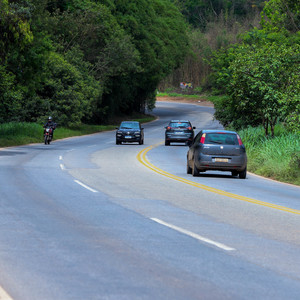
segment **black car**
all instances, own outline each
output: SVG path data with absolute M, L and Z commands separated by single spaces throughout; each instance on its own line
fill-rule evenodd
M 239 178 L 245 179 L 247 172 L 247 158 L 245 146 L 243 144 L 241 139 L 237 133 L 233 131 L 219 130 L 201 130 L 196 136 L 187 153 L 187 173 L 196 176 L 201 172 L 209 170 L 230 171 L 233 177 L 239 175 Z
M 165 146 L 169 146 L 171 142 L 178 142 L 187 144 L 191 144 L 194 138 L 194 129 L 196 129 L 196 127 L 192 127 L 190 121 L 186 120 L 171 120 L 168 125 L 168 126 L 165 127 Z
M 116 144 L 122 144 L 122 142 L 130 143 L 134 142 L 138 142 L 140 145 L 144 143 L 144 128 L 142 128 L 140 123 L 136 121 L 123 121 L 117 129 L 116 134 Z

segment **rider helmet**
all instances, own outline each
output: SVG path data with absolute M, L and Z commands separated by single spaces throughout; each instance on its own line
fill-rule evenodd
M 48 121 L 52 121 L 52 117 L 50 115 L 48 118 Z

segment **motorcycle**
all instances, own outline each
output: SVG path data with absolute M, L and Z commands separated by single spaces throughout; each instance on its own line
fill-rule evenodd
M 46 144 L 50 144 L 51 140 L 52 142 L 52 138 L 53 128 L 51 127 L 46 127 L 44 130 L 44 143 Z

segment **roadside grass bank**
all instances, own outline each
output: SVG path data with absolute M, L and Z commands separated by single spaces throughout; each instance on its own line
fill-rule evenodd
M 271 178 L 280 181 L 300 185 L 300 134 L 288 132 L 286 132 L 282 126 L 279 125 L 275 127 L 275 135 L 273 138 L 265 136 L 263 127 L 252 128 L 252 127 L 239 131 L 239 133 L 246 147 L 248 159 L 248 169 L 249 171 L 262 176 Z
M 33 143 L 43 143 L 43 132 L 44 130 L 42 125 L 37 123 L 17 122 L 12 122 L 10 123 L 0 124 L 0 147 L 18 146 Z M 122 119 L 115 118 L 112 125 L 89 125 L 83 124 L 80 126 L 71 128 L 61 127 L 59 125 L 55 131 L 54 140 L 62 139 L 64 138 L 91 134 L 104 131 L 113 130 L 118 126 Z M 154 116 L 146 115 L 135 115 L 131 118 L 126 117 L 126 119 L 134 120 L 143 123 L 150 122 L 156 118 Z
M 184 94 L 173 92 L 167 93 L 161 92 L 156 95 L 159 97 L 183 97 L 189 99 L 198 99 L 199 97 L 199 95 L 188 94 Z

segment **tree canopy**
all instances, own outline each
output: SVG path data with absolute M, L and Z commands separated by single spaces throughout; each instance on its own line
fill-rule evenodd
M 272 0 L 267 2 L 262 14 L 261 29 L 256 28 L 244 35 L 243 43 L 234 45 L 216 52 L 211 61 L 215 82 L 215 86 L 228 95 L 226 99 L 216 105 L 216 117 L 225 125 L 231 125 L 237 128 L 253 125 L 263 124 L 267 136 L 270 128 L 272 136 L 274 132 L 274 126 L 278 120 L 285 122 L 290 129 L 298 131 L 300 127 L 300 97 L 300 37 L 299 30 L 300 20 L 299 16 L 300 10 L 300 4 L 293 1 Z
M 102 123 L 115 114 L 143 111 L 146 106 L 153 107 L 155 90 L 158 82 L 180 64 L 188 48 L 187 30 L 186 24 L 179 10 L 171 0 L 127 1 L 113 0 L 24 0 L 20 1 L 0 0 L 0 123 L 13 120 L 32 121 L 39 121 L 51 114 L 62 125 L 86 123 Z

